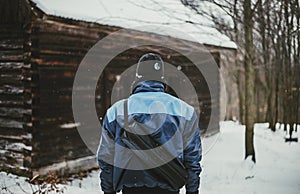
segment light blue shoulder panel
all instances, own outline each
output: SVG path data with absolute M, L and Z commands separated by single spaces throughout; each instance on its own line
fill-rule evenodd
M 139 93 L 131 95 L 128 100 L 128 114 L 140 113 L 149 114 L 155 114 L 160 113 L 183 117 L 187 120 L 190 120 L 192 117 L 194 112 L 194 108 L 183 101 L 168 94 L 161 92 L 147 92 L 143 93 Z M 124 116 L 124 99 L 115 103 L 112 107 L 108 109 L 107 114 L 108 121 L 111 122 L 115 120 L 116 115 L 120 116 Z

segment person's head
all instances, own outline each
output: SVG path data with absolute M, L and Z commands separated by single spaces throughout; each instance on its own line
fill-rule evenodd
M 164 83 L 165 83 L 164 74 L 164 63 L 160 55 L 152 53 L 147 53 L 140 57 L 140 58 L 137 65 L 135 79 L 131 87 L 131 91 L 133 92 L 137 85 L 142 82 L 150 80 L 154 81 L 158 81 Z

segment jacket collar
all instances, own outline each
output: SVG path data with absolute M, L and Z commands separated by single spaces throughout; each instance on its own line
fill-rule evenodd
M 133 91 L 132 93 L 135 94 L 135 93 L 144 92 L 164 92 L 165 88 L 164 84 L 160 82 L 156 81 L 152 81 L 148 80 L 146 81 L 145 81 L 138 83 L 136 87 Z

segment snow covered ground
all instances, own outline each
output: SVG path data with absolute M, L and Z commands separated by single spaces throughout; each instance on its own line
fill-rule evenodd
M 274 133 L 267 128 L 267 124 L 255 124 L 255 145 L 257 162 L 255 165 L 249 160 L 244 160 L 244 126 L 238 124 L 230 121 L 221 122 L 221 132 L 211 137 L 203 139 L 203 159 L 202 161 L 203 171 L 201 175 L 201 194 L 281 194 L 285 193 L 290 194 L 296 194 L 300 193 L 300 143 L 285 143 L 284 140 L 285 133 L 282 129 L 278 130 Z M 59 185 L 65 188 L 64 193 L 69 194 L 100 194 L 98 180 L 99 172 L 94 170 L 88 177 L 81 180 L 77 179 L 65 185 Z M 37 186 L 30 186 L 23 177 L 19 177 L 0 172 L 0 194 L 18 194 L 31 193 Z M 299 132 L 294 135 L 300 137 Z M 180 193 L 184 193 L 183 189 Z
M 244 160 L 244 135 L 245 127 L 232 122 L 223 122 L 221 125 L 221 131 L 215 145 L 209 152 L 204 155 L 202 164 L 203 168 L 201 190 L 201 194 L 216 194 L 220 193 L 225 194 L 281 194 L 285 193 L 290 194 L 300 194 L 300 147 L 299 143 L 285 143 L 284 139 L 285 133 L 283 130 L 278 130 L 274 133 L 267 128 L 269 124 L 255 124 L 255 135 L 254 144 L 256 152 L 256 158 L 257 162 L 255 165 L 249 160 Z M 211 139 L 203 139 L 204 145 L 209 145 L 205 142 Z M 295 135 L 299 136 L 299 132 Z

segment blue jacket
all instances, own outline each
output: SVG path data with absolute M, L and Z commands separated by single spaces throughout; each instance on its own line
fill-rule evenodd
M 170 95 L 164 92 L 164 86 L 162 83 L 153 81 L 144 81 L 139 84 L 132 95 L 128 99 L 128 121 L 131 132 L 141 135 L 148 135 L 161 145 L 164 145 L 174 156 L 188 171 L 188 179 L 185 186 L 187 192 L 197 192 L 199 188 L 201 167 L 200 164 L 201 156 L 201 146 L 200 131 L 198 127 L 198 118 L 194 108 L 181 100 Z M 102 127 L 102 138 L 98 149 L 97 156 L 98 163 L 101 169 L 100 177 L 102 190 L 106 193 L 119 192 L 124 186 L 129 187 L 158 187 L 172 191 L 176 191 L 167 182 L 154 178 L 150 172 L 152 168 L 157 167 L 159 162 L 155 165 L 153 161 L 160 161 L 144 155 L 136 158 L 134 153 L 124 149 L 125 145 L 122 139 L 124 132 L 123 128 L 124 124 L 124 99 L 117 102 L 109 108 L 105 116 Z M 140 124 L 148 131 L 141 132 Z M 162 152 L 160 159 L 166 155 Z M 149 163 L 143 164 L 143 159 Z

